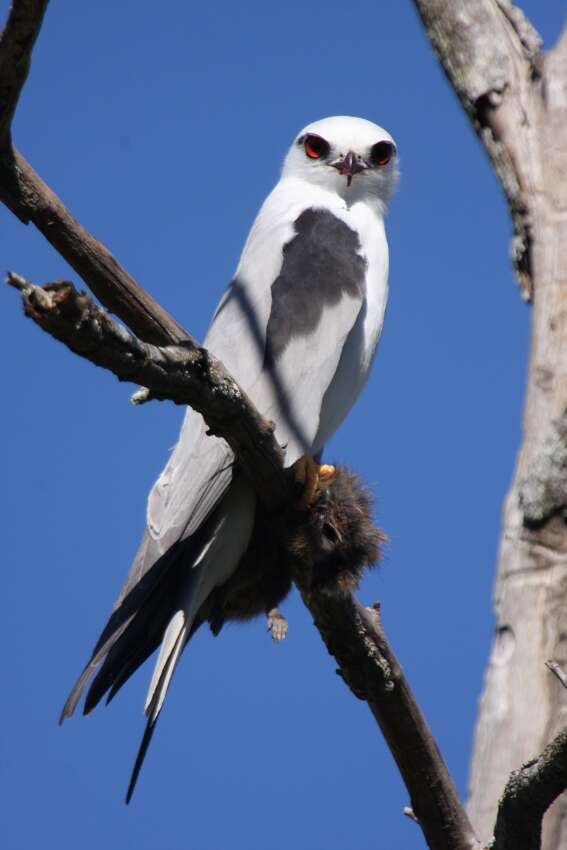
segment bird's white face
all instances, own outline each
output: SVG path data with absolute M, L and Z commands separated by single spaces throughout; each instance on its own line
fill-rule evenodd
M 296 137 L 285 159 L 282 176 L 299 178 L 322 188 L 340 194 L 349 205 L 360 200 L 377 201 L 382 207 L 386 206 L 396 188 L 398 177 L 396 144 L 388 132 L 374 123 L 364 119 L 345 116 L 336 116 L 314 122 L 305 127 Z

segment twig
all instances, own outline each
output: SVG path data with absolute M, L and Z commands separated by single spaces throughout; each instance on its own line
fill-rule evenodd
M 414 822 L 415 823 L 419 825 L 419 821 L 415 815 L 414 811 L 413 810 L 410 806 L 405 806 L 402 811 L 404 815 Z
M 559 733 L 537 758 L 527 763 L 519 770 L 514 772 L 507 784 L 499 806 L 491 850 L 539 850 L 541 843 L 542 820 L 546 811 L 558 796 L 567 789 L 567 728 Z

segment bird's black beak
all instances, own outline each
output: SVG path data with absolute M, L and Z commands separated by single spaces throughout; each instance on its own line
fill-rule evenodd
M 346 155 L 331 163 L 333 167 L 337 169 L 339 173 L 347 178 L 347 185 L 350 186 L 354 175 L 363 171 L 367 168 L 366 163 L 352 151 L 349 151 Z

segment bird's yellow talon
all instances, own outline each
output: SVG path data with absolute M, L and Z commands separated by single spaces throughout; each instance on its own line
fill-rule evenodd
M 295 506 L 298 510 L 307 511 L 313 506 L 319 496 L 323 493 L 330 487 L 334 480 L 336 473 L 335 467 L 328 464 L 319 465 L 311 456 L 305 455 L 298 460 L 294 465 L 294 475 L 296 482 L 302 485 L 303 491 L 301 496 Z

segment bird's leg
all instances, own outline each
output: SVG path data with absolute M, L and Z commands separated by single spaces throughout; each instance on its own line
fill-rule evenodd
M 307 511 L 311 508 L 319 496 L 329 488 L 335 479 L 336 471 L 334 466 L 327 464 L 319 464 L 309 455 L 303 455 L 293 466 L 295 480 L 304 487 L 302 494 L 295 507 L 299 510 Z
M 271 633 L 272 639 L 277 642 L 281 641 L 286 637 L 288 629 L 288 623 L 285 617 L 284 617 L 276 606 L 267 612 L 267 628 Z

